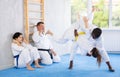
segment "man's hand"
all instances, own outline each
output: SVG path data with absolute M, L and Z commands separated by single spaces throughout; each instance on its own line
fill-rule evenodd
M 49 30 L 46 32 L 46 34 L 50 34 L 52 37 L 53 33 Z
M 54 51 L 52 52 L 55 57 L 56 55 L 56 53 Z
M 52 50 L 54 49 L 50 49 L 50 51 L 54 56 L 58 55 Z

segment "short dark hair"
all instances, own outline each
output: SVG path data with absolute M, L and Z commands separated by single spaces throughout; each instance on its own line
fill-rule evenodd
M 40 24 L 44 24 L 44 22 L 38 22 L 36 26 L 39 26 Z
M 93 38 L 94 39 L 95 39 L 99 38 L 102 33 L 102 30 L 100 28 L 97 28 L 93 29 L 93 30 L 91 34 Z
M 13 39 L 15 39 L 19 37 L 19 36 L 23 34 L 19 32 L 17 32 L 13 35 Z

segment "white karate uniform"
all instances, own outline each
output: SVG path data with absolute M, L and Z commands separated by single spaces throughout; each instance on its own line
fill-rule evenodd
M 84 56 L 88 53 L 90 53 L 89 49 L 90 50 L 92 50 L 93 47 L 88 40 L 89 39 L 86 39 L 85 35 L 80 35 L 82 36 L 79 36 L 77 41 L 73 41 L 73 43 L 71 49 L 70 57 L 70 61 L 74 59 L 74 56 L 79 49 L 79 53 Z
M 65 31 L 63 37 L 61 38 L 63 43 L 64 42 L 66 43 L 66 41 L 71 41 L 75 40 L 74 31 L 76 28 L 77 32 L 85 32 L 86 28 L 85 30 L 84 22 L 82 18 L 82 15 L 80 18 L 76 23 L 72 24 L 72 26 Z M 63 40 L 64 38 L 64 41 Z
M 40 57 L 38 51 L 36 47 L 33 47 L 29 44 L 27 44 L 23 43 L 22 46 L 18 46 L 17 44 L 13 43 L 12 42 L 11 49 L 12 47 L 13 56 L 19 55 L 18 62 L 18 67 L 26 67 L 26 63 L 28 63 L 32 64 L 33 61 L 39 59 L 40 59 Z M 14 65 L 17 66 L 16 58 L 14 58 Z
M 38 31 L 34 32 L 34 33 L 32 37 L 36 47 L 39 49 L 53 49 L 53 47 L 48 37 L 46 36 L 48 35 L 43 34 L 39 34 L 39 31 Z M 52 64 L 54 62 L 60 62 L 60 57 L 58 55 L 54 56 L 53 54 L 53 61 L 51 58 L 48 52 L 46 51 L 39 51 L 39 53 L 41 57 L 42 60 L 40 61 L 44 64 Z
M 72 49 L 71 50 L 70 61 L 74 59 L 74 56 L 78 48 L 81 50 L 81 55 L 87 55 L 85 54 L 90 53 L 90 52 L 95 46 L 99 51 L 100 55 L 102 56 L 102 60 L 104 60 L 106 62 L 110 60 L 108 55 L 106 51 L 105 50 L 104 46 L 103 45 L 103 40 L 102 35 L 97 39 L 93 39 L 91 35 L 92 30 L 97 27 L 95 26 L 90 26 L 92 27 L 88 29 L 90 30 L 86 30 L 86 37 L 81 37 L 80 35 L 77 41 L 74 41 L 72 48 L 71 46 Z
M 96 47 L 99 51 L 100 55 L 102 56 L 102 60 L 106 62 L 110 61 L 109 57 L 104 47 L 102 35 L 97 39 L 93 39 L 91 36 L 88 40 L 89 40 L 91 45 L 94 47 Z
M 94 16 L 94 12 L 91 11 L 90 15 L 89 13 L 88 16 L 88 25 L 91 26 L 93 21 Z
M 86 47 L 91 49 L 88 45 L 89 41 L 88 43 L 88 40 L 85 39 L 87 38 L 86 35 L 87 34 L 81 35 L 80 34 L 77 41 L 75 40 L 74 31 L 70 31 L 73 33 L 73 39 L 72 37 L 73 41 L 71 48 L 70 57 L 70 61 L 73 60 L 74 56 L 75 55 L 77 51 L 82 55 L 86 55 L 87 51 L 85 48 Z M 77 22 L 76 23 L 74 26 L 74 29 L 77 29 L 78 34 L 80 32 L 87 32 L 87 31 L 84 25 L 85 25 L 83 20 L 81 17 L 80 20 Z M 80 40 L 80 41 L 79 42 L 79 40 Z M 86 43 L 85 44 L 85 42 L 86 42 Z M 83 50 L 84 50 L 84 51 L 83 52 Z

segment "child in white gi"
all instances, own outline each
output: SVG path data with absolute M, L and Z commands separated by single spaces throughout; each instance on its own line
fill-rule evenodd
M 13 41 L 11 46 L 14 58 L 14 63 L 15 67 L 19 67 L 17 68 L 21 67 L 19 68 L 23 67 L 27 67 L 28 70 L 34 70 L 34 69 L 32 66 L 31 68 L 31 64 L 34 60 L 35 62 L 35 67 L 40 68 L 41 68 L 41 67 L 38 62 L 38 58 L 39 60 L 40 58 L 38 51 L 35 47 L 33 47 L 29 44 L 28 44 L 27 40 L 26 42 L 22 35 L 22 33 L 18 32 L 16 32 L 13 36 Z

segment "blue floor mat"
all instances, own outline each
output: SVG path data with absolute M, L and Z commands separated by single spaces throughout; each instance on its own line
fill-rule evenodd
M 0 77 L 120 77 L 120 54 L 109 54 L 111 62 L 111 64 L 115 70 L 115 72 L 109 72 L 106 64 L 104 63 L 106 62 L 102 62 L 101 66 L 99 68 L 96 61 L 93 57 L 89 57 L 85 56 L 76 55 L 74 59 L 74 66 L 72 70 L 70 70 L 68 69 L 69 63 L 69 55 L 65 55 L 61 56 L 61 62 L 59 63 L 54 63 L 51 65 L 41 65 L 45 67 L 43 68 L 37 68 L 33 71 L 29 71 L 25 68 L 15 69 L 17 68 L 12 68 L 4 70 L 1 70 L 0 73 Z M 32 66 L 34 67 L 33 64 Z

